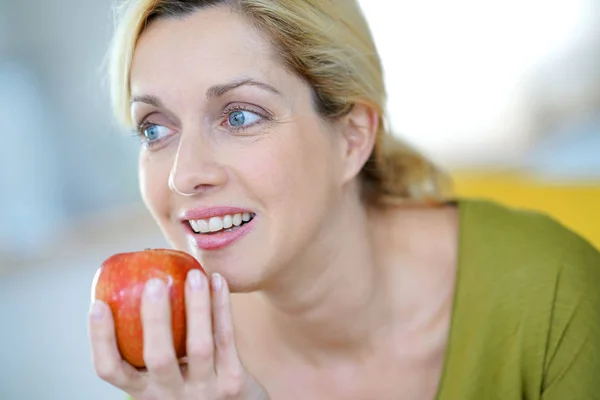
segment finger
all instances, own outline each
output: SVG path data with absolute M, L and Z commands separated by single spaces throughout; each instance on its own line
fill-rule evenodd
M 232 318 L 231 314 L 230 295 L 228 286 L 224 278 L 219 274 L 216 273 L 212 275 L 213 309 L 215 352 L 215 362 L 217 374 L 221 376 L 239 377 L 242 370 L 241 364 L 235 344 Z
M 204 382 L 209 378 L 214 376 L 215 372 L 213 354 L 214 356 L 214 345 L 212 327 L 211 302 L 208 278 L 198 270 L 193 270 L 188 273 L 186 288 L 187 341 L 188 376 L 191 381 L 198 382 Z
M 169 292 L 165 283 L 159 279 L 152 279 L 146 284 L 142 301 L 141 313 L 142 317 L 144 346 L 143 357 L 151 380 L 164 387 L 173 388 L 181 386 L 183 382 L 173 345 L 171 313 L 170 307 Z
M 117 345 L 113 318 L 110 309 L 107 304 L 101 301 L 95 301 L 91 306 L 88 324 L 92 353 L 92 359 L 95 370 L 98 376 L 102 379 L 123 390 L 128 391 L 131 389 L 137 390 L 143 386 L 143 378 L 139 372 L 122 360 Z

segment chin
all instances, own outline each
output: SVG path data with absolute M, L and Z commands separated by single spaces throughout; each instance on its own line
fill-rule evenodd
M 208 274 L 217 273 L 221 274 L 227 282 L 231 292 L 250 292 L 258 290 L 263 282 L 264 270 L 265 263 L 259 262 L 255 254 L 249 254 L 249 251 L 239 250 L 231 248 L 226 251 L 212 251 L 206 252 L 190 246 L 186 246 L 180 250 L 187 252 L 196 258 L 204 268 Z
M 199 262 L 208 274 L 219 273 L 225 278 L 232 293 L 245 293 L 259 290 L 263 285 L 268 274 L 269 256 L 260 250 L 265 244 L 257 244 L 255 239 L 257 232 L 250 231 L 239 239 L 222 247 L 213 249 L 203 249 L 198 246 L 198 236 L 187 230 L 181 231 L 179 226 L 169 226 L 168 229 L 163 229 L 163 233 L 172 247 L 190 254 Z

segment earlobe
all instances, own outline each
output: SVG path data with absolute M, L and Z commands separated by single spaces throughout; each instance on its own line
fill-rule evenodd
M 379 114 L 373 106 L 361 103 L 356 103 L 348 114 L 343 118 L 343 132 L 345 144 L 345 168 L 344 181 L 346 182 L 351 180 L 359 173 L 371 154 L 375 143 L 377 133 L 379 129 Z

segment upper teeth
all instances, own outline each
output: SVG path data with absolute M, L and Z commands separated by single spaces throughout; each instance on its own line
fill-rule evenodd
M 216 232 L 221 230 L 230 228 L 233 226 L 240 226 L 244 222 L 250 221 L 251 217 L 251 213 L 240 213 L 232 215 L 227 215 L 220 217 L 216 216 L 209 219 L 189 220 L 189 223 L 195 233 L 201 233 Z

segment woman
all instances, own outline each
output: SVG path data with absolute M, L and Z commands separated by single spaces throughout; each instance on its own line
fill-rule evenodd
M 194 255 L 211 274 L 210 282 L 197 272 L 188 275 L 186 298 L 188 325 L 188 364 L 180 369 L 172 347 L 166 286 L 160 281 L 148 281 L 142 306 L 146 371 L 138 371 L 122 361 L 116 347 L 112 319 L 105 303 L 94 303 L 89 321 L 94 365 L 99 376 L 137 399 L 503 399 L 600 399 L 600 255 L 588 243 L 547 217 L 477 200 L 445 201 L 444 176 L 425 159 L 391 138 L 384 123 L 385 94 L 380 62 L 367 26 L 356 3 L 350 0 L 132 0 L 125 5 L 113 46 L 111 69 L 114 109 L 125 125 L 134 127 L 142 142 L 139 161 L 140 189 L 145 203 L 171 245 Z

